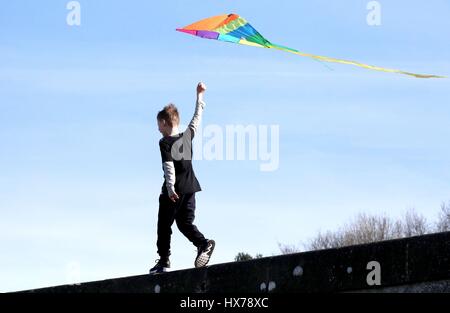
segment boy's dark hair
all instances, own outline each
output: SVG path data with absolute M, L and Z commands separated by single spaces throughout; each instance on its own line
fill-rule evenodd
M 178 110 L 176 106 L 174 104 L 170 103 L 171 104 L 166 105 L 162 110 L 158 112 L 157 116 L 157 120 L 164 121 L 171 127 L 175 126 L 173 125 L 178 125 L 180 120 Z

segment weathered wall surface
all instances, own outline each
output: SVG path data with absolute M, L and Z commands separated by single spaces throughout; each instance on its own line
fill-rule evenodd
M 104 280 L 76 285 L 66 285 L 26 291 L 28 292 L 64 293 L 168 293 L 282 293 L 313 292 L 450 292 L 450 232 L 408 238 L 341 248 L 269 257 L 249 261 L 218 264 L 203 268 L 176 271 L 155 275 L 144 275 Z

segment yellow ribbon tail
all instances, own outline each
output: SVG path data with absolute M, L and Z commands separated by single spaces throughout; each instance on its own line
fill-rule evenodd
M 432 75 L 424 74 L 420 74 L 403 71 L 395 69 L 384 68 L 382 67 L 370 65 L 354 61 L 333 58 L 329 57 L 310 54 L 301 52 L 297 50 L 289 48 L 274 44 L 270 44 L 267 48 L 272 48 L 299 55 L 305 57 L 307 57 L 322 61 L 328 62 L 345 64 L 352 65 L 372 70 L 402 74 L 412 76 L 418 78 L 447 78 L 444 76 Z

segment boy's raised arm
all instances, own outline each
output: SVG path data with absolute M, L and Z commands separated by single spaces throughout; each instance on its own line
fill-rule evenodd
M 194 137 L 198 129 L 199 125 L 201 121 L 203 110 L 206 104 L 203 100 L 204 93 L 206 89 L 206 85 L 200 82 L 197 86 L 197 98 L 196 105 L 193 117 L 191 121 L 188 126 L 188 130 L 189 128 L 191 130 L 192 138 Z

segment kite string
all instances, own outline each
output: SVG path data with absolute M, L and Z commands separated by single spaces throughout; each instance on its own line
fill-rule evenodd
M 331 66 L 320 60 L 313 58 L 313 60 L 319 63 L 329 70 L 332 71 L 334 71 L 334 67 L 333 69 Z
M 432 75 L 412 73 L 395 69 L 385 68 L 377 66 L 370 65 L 354 61 L 339 59 L 311 54 L 307 53 L 301 52 L 297 50 L 282 46 L 281 45 L 271 44 L 269 48 L 273 48 L 287 52 L 299 55 L 304 57 L 308 57 L 318 61 L 346 64 L 347 64 L 356 66 L 372 70 L 381 71 L 385 72 L 396 73 L 412 76 L 418 78 L 445 78 L 445 76 Z
M 275 44 L 269 42 L 267 46 L 265 47 L 271 48 L 275 48 L 275 49 L 296 54 L 300 53 L 298 50 Z M 334 69 L 322 60 L 315 58 L 311 58 L 314 60 L 319 63 L 326 68 L 331 71 L 334 71 Z
M 364 68 L 373 70 L 393 73 L 397 73 L 405 75 L 412 76 L 418 78 L 447 78 L 443 76 L 424 74 L 420 74 L 403 71 L 395 69 L 385 68 L 377 66 L 370 65 L 354 61 L 339 59 L 305 53 L 298 51 L 286 51 L 295 54 L 302 56 L 311 58 L 322 61 L 329 62 L 353 65 Z

